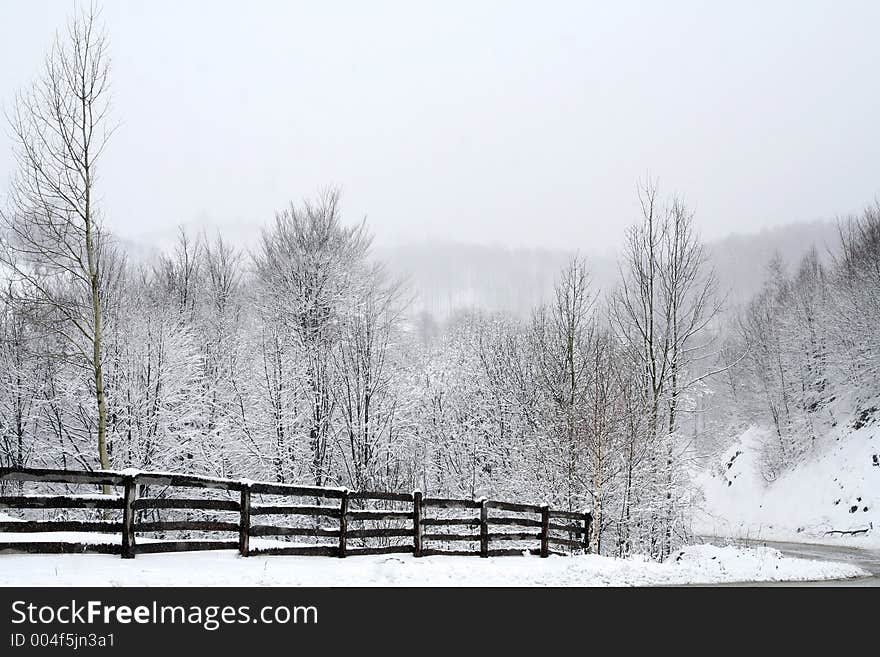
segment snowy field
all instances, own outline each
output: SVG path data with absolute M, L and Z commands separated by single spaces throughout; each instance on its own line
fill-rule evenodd
M 694 583 L 717 583 L 747 581 L 803 581 L 864 576 L 865 572 L 853 565 L 788 558 L 771 548 L 740 548 L 705 545 L 686 547 L 667 563 L 659 564 L 640 558 L 620 559 L 590 555 L 541 559 L 533 556 L 488 558 L 461 557 L 361 556 L 344 559 L 284 556 L 242 558 L 232 551 L 142 555 L 131 561 L 108 555 L 0 555 L 0 585 L 9 586 L 654 586 Z

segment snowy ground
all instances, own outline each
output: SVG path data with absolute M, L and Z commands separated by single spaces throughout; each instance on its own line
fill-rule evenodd
M 9 586 L 641 586 L 748 581 L 800 581 L 857 577 L 867 574 L 854 565 L 788 558 L 771 548 L 740 548 L 705 545 L 687 547 L 667 563 L 659 564 L 641 558 L 619 559 L 589 555 L 541 559 L 533 556 L 488 558 L 464 557 L 361 556 L 346 558 L 269 556 L 242 558 L 232 551 L 142 555 L 131 561 L 108 555 L 0 555 L 0 585 Z
M 880 426 L 876 423 L 855 430 L 850 423 L 842 423 L 830 430 L 817 450 L 796 467 L 769 485 L 761 478 L 757 465 L 757 446 L 767 430 L 754 426 L 743 433 L 712 467 L 697 478 L 706 498 L 694 515 L 692 530 L 698 535 L 847 545 L 870 548 L 880 547 Z M 840 534 L 852 531 L 862 532 L 855 535 Z

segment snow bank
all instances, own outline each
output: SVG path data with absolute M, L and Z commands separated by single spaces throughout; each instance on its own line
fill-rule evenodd
M 704 492 L 704 503 L 695 511 L 692 528 L 695 533 L 710 536 L 806 542 L 839 543 L 864 547 L 880 547 L 880 424 L 876 423 L 854 428 L 852 423 L 841 422 L 824 436 L 819 449 L 795 468 L 768 486 L 758 472 L 758 445 L 767 435 L 767 429 L 751 427 L 738 437 L 715 464 L 696 479 Z
M 108 555 L 0 555 L 0 585 L 7 586 L 637 586 L 748 581 L 802 581 L 856 577 L 868 574 L 852 565 L 783 557 L 777 550 L 768 548 L 743 548 L 703 545 L 684 548 L 666 563 L 659 564 L 643 558 L 620 559 L 590 555 L 541 559 L 533 556 L 488 558 L 462 557 L 362 556 L 340 559 L 317 557 L 274 556 L 241 558 L 232 551 L 142 555 L 131 561 Z

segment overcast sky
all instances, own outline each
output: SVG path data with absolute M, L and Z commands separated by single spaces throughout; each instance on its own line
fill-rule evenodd
M 880 2 L 648 2 L 291 2 L 151 2 L 106 2 L 102 13 L 111 40 L 114 118 L 121 123 L 104 160 L 100 183 L 108 227 L 127 238 L 155 241 L 173 233 L 176 224 L 233 226 L 242 240 L 271 218 L 275 209 L 333 183 L 342 187 L 347 218 L 366 216 L 380 244 L 398 244 L 428 239 L 605 250 L 619 243 L 622 227 L 636 218 L 636 181 L 650 171 L 667 191 L 681 192 L 695 208 L 705 238 L 854 211 L 880 194 L 880 86 L 878 82 Z M 74 3 L 0 0 L 0 100 L 7 109 L 15 92 L 37 73 L 44 52 Z M 8 131 L 0 137 L 0 190 L 5 190 L 11 167 Z

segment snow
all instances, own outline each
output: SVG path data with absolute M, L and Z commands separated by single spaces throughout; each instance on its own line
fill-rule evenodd
M 0 532 L 0 543 L 18 543 L 47 542 L 96 545 L 101 544 L 120 544 L 121 538 L 118 532 L 110 533 L 58 531 L 56 532 L 46 532 L 8 533 Z M 168 541 L 184 542 L 191 541 L 218 540 L 237 541 L 237 533 L 233 534 L 228 532 L 209 537 L 195 538 L 182 538 L 178 537 L 157 539 L 138 535 L 136 539 L 136 543 L 150 543 Z M 300 543 L 267 538 L 251 538 L 250 544 L 252 548 L 285 547 L 314 547 L 315 543 Z M 10 517 L 11 521 L 18 520 Z
M 60 499 L 84 501 L 119 501 L 123 499 L 122 495 L 114 494 L 90 493 L 75 494 L 63 493 L 26 493 L 19 496 L 24 498 L 41 499 Z
M 0 555 L 0 586 L 557 586 L 643 586 L 750 581 L 802 581 L 856 577 L 868 574 L 853 565 L 783 557 L 777 550 L 769 548 L 743 548 L 702 545 L 686 547 L 665 563 L 657 563 L 642 557 L 623 559 L 593 555 L 540 558 L 535 556 L 487 558 L 439 556 L 416 558 L 409 555 L 355 556 L 344 559 L 308 556 L 273 556 L 240 558 L 233 550 L 189 553 L 139 555 L 133 560 L 124 560 L 112 555 Z
M 769 485 L 763 480 L 758 470 L 758 445 L 769 436 L 767 428 L 752 426 L 741 434 L 714 465 L 696 478 L 706 498 L 694 515 L 692 528 L 695 533 L 708 536 L 839 544 L 871 548 L 880 546 L 880 465 L 875 465 L 874 457 L 880 453 L 880 426 L 873 424 L 854 429 L 851 423 L 840 422 L 829 430 L 814 453 Z M 864 530 L 869 531 L 855 535 L 840 535 L 839 531 Z

